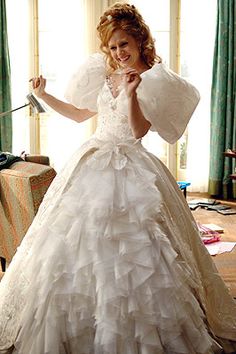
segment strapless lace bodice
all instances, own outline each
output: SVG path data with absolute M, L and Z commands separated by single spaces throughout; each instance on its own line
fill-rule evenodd
M 115 136 L 116 137 L 122 140 L 125 140 L 133 137 L 132 132 L 129 126 L 128 121 L 128 106 L 127 97 L 124 89 L 122 87 L 119 94 L 116 98 L 112 95 L 111 91 L 106 82 L 105 83 L 98 97 L 98 122 L 96 132 L 95 134 L 98 139 L 104 140 L 108 140 Z

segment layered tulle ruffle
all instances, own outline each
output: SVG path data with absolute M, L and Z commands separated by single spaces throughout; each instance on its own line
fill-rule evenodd
M 20 318 L 15 317 L 15 332 L 17 336 L 15 343 L 15 354 L 47 354 L 138 354 L 216 353 L 219 346 L 215 343 L 210 334 L 211 330 L 205 314 L 204 292 L 196 266 L 192 258 L 191 246 L 184 246 L 184 239 L 177 242 L 180 232 L 187 232 L 190 227 L 193 237 L 198 237 L 190 220 L 184 227 L 184 200 L 178 192 L 176 197 L 179 202 L 179 222 L 172 218 L 172 201 L 162 198 L 176 194 L 176 185 L 170 182 L 162 164 L 144 149 L 139 142 L 134 140 L 122 142 L 112 141 L 104 143 L 94 139 L 79 152 L 52 186 L 12 265 L 12 273 L 17 267 L 26 284 L 24 288 L 18 287 L 18 295 L 22 300 L 22 309 Z M 21 258 L 24 266 L 22 270 Z
M 82 353 L 110 354 L 161 353 L 209 353 L 213 342 L 205 327 L 203 311 L 194 295 L 196 291 L 190 268 L 183 262 L 178 260 L 177 254 L 172 248 L 166 232 L 165 220 L 166 206 L 155 184 L 156 175 L 148 170 L 141 164 L 134 164 L 135 150 L 140 149 L 140 143 L 130 144 L 114 144 L 108 143 L 87 156 L 78 172 L 71 179 L 62 197 L 58 202 L 54 211 L 36 232 L 36 239 L 30 250 L 28 266 L 25 275 L 27 279 L 31 279 L 27 294 L 27 299 L 21 321 L 21 326 L 16 345 L 16 353 Z

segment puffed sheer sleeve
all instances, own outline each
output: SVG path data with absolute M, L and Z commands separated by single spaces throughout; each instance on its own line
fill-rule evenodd
M 140 105 L 140 107 L 145 117 L 151 124 L 151 130 L 156 132 L 165 140 L 169 143 L 173 144 L 181 137 L 199 101 L 200 97 L 198 90 L 190 83 L 172 71 L 166 68 L 164 64 L 155 64 L 152 68 L 141 75 L 142 80 L 137 90 L 137 95 Z
M 99 53 L 96 53 L 89 56 L 70 79 L 65 93 L 65 97 L 68 102 L 79 108 L 83 109 L 87 109 L 93 112 L 97 112 L 97 98 L 100 90 L 103 86 L 106 74 L 105 67 L 105 60 L 103 55 Z

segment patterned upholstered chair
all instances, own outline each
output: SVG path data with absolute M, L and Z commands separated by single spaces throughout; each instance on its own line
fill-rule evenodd
M 49 157 L 38 155 L 27 155 L 24 161 L 20 161 L 13 163 L 9 168 L 0 170 L 0 256 L 3 269 L 5 265 L 5 261 L 10 262 L 18 246 L 33 220 L 44 195 L 56 174 L 55 170 L 49 166 Z

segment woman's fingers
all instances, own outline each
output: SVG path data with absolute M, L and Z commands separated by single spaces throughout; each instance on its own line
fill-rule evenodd
M 128 68 L 124 68 L 122 72 L 122 73 L 127 74 L 125 73 L 136 72 L 138 71 L 133 68 L 127 67 Z
M 34 90 L 35 89 L 39 87 L 41 85 L 45 86 L 45 83 L 46 81 L 42 76 L 41 74 L 39 77 L 34 77 L 29 80 L 29 82 L 32 82 L 32 86 Z
M 42 97 L 45 92 L 46 83 L 46 79 L 41 75 L 38 77 L 34 77 L 29 80 L 32 84 L 33 91 L 36 96 L 40 98 L 41 97 Z
M 32 78 L 28 81 L 31 82 L 32 82 L 32 88 L 34 89 L 39 86 L 40 83 L 39 78 Z
M 130 72 L 126 74 L 126 78 L 127 82 L 131 82 L 135 80 L 141 81 L 141 79 L 139 73 L 135 71 L 136 72 Z
M 126 68 L 124 71 L 125 76 L 129 78 L 132 77 L 132 78 L 137 77 L 139 77 L 140 76 L 138 72 L 136 72 L 138 71 L 132 68 Z

